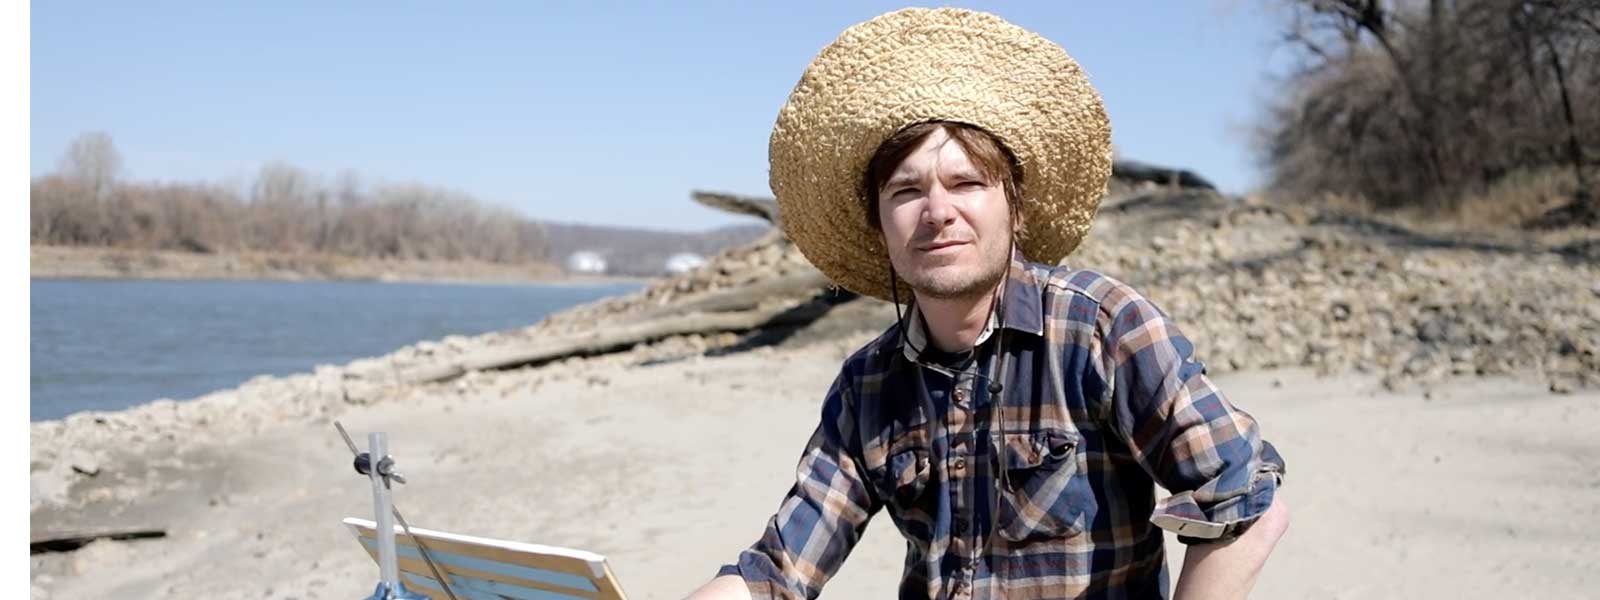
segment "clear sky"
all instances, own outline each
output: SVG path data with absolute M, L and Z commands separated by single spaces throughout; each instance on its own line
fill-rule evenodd
M 848 26 L 903 5 L 878 2 L 768 3 L 455 3 L 207 2 L 46 2 L 32 4 L 30 173 L 51 173 L 71 138 L 84 131 L 107 131 L 123 156 L 126 180 L 248 181 L 263 162 L 284 161 L 327 177 L 352 169 L 367 183 L 412 181 L 456 189 L 538 219 L 690 230 L 751 221 L 692 204 L 687 193 L 698 188 L 767 195 L 766 144 L 775 115 L 812 56 Z M 1260 181 L 1245 132 L 1272 91 L 1267 82 L 1276 18 L 1258 3 L 1210 1 L 972 3 L 1059 43 L 1083 66 L 1109 106 L 1115 144 L 1124 157 L 1194 168 L 1230 192 L 1244 192 Z

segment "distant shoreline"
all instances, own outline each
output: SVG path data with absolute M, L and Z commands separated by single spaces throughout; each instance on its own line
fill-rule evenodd
M 30 245 L 30 280 L 250 280 L 273 281 L 355 281 L 409 283 L 508 283 L 597 284 L 646 282 L 653 278 L 600 275 L 572 275 L 549 263 L 507 264 L 478 261 L 384 260 L 320 254 L 288 254 L 257 252 L 201 253 L 165 250 L 144 250 L 115 248 Z

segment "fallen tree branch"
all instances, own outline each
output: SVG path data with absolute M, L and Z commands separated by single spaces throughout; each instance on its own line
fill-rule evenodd
M 685 297 L 680 303 L 648 310 L 633 318 L 637 320 L 646 320 L 665 316 L 698 312 L 728 312 L 750 310 L 775 298 L 810 297 L 825 289 L 830 283 L 827 277 L 813 267 L 803 266 L 801 271 L 777 278 L 758 281 L 750 284 L 703 294 L 698 297 Z
M 1112 176 L 1119 179 L 1141 182 L 1149 182 L 1164 185 L 1175 183 L 1181 187 L 1208 189 L 1216 189 L 1213 184 L 1198 174 L 1190 170 L 1129 160 L 1114 160 Z
M 584 356 L 625 350 L 639 344 L 679 335 L 739 332 L 765 327 L 807 323 L 821 316 L 832 306 L 828 302 L 808 301 L 767 305 L 739 312 L 693 313 L 661 318 L 628 326 L 608 327 L 601 331 L 560 336 L 517 347 L 491 349 L 465 355 L 448 364 L 432 365 L 413 369 L 401 374 L 400 381 L 409 384 L 430 383 L 451 379 L 472 371 L 513 368 L 541 364 L 573 356 Z
M 30 536 L 30 554 L 73 551 L 99 539 L 122 540 L 161 538 L 166 537 L 166 530 L 162 529 L 139 528 L 118 530 L 92 531 L 45 532 Z
M 781 227 L 781 216 L 777 203 L 773 199 L 698 190 L 691 192 L 691 198 L 695 201 L 709 207 L 736 214 L 754 216 L 765 220 L 777 227 Z

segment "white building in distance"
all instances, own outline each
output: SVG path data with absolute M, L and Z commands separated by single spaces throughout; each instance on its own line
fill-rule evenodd
M 665 269 L 668 274 L 676 275 L 688 272 L 705 264 L 706 260 L 699 255 L 687 252 L 675 254 L 668 258 L 665 264 Z
M 569 272 L 591 274 L 604 274 L 607 269 L 607 262 L 601 255 L 592 251 L 579 251 L 570 255 L 566 262 L 566 267 Z

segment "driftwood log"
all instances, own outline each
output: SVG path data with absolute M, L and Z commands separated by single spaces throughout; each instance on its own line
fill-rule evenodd
M 634 318 L 642 320 L 695 312 L 730 312 L 750 310 L 774 299 L 814 296 L 830 285 L 829 280 L 819 271 L 807 265 L 800 271 L 781 277 L 754 282 L 746 285 L 687 298 L 676 304 L 646 310 Z
M 42 532 L 30 536 L 30 554 L 37 554 L 49 552 L 65 552 L 78 549 L 93 541 L 101 539 L 118 540 L 128 540 L 166 537 L 165 529 L 136 528 L 116 530 L 91 531 Z
M 1148 182 L 1164 185 L 1175 184 L 1182 187 L 1216 190 L 1213 184 L 1198 174 L 1190 170 L 1130 160 L 1114 160 L 1112 177 L 1135 182 Z
M 514 368 L 540 364 L 575 356 L 585 356 L 625 350 L 636 345 L 679 335 L 743 332 L 766 327 L 793 326 L 811 322 L 829 310 L 833 304 L 819 299 L 815 293 L 796 299 L 774 300 L 757 292 L 756 287 L 802 289 L 815 281 L 811 273 L 802 273 L 759 285 L 708 296 L 697 310 L 687 312 L 678 306 L 671 312 L 641 322 L 634 318 L 632 324 L 601 327 L 593 331 L 556 336 L 517 346 L 488 349 L 464 355 L 446 364 L 430 365 L 402 372 L 399 378 L 405 384 L 431 383 L 452 379 L 472 371 Z M 718 307 L 733 307 L 742 309 L 718 312 L 711 310 Z
M 781 215 L 776 201 L 770 198 L 753 197 L 719 192 L 701 191 L 691 191 L 691 198 L 698 203 L 717 209 L 736 214 L 754 216 L 765 220 L 777 227 L 781 227 Z

